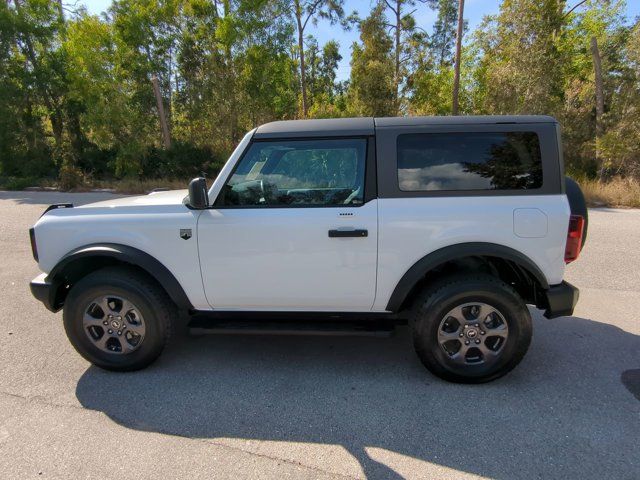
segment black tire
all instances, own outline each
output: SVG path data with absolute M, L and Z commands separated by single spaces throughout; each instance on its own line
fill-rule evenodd
M 482 383 L 494 380 L 508 373 L 521 361 L 529 346 L 532 335 L 532 325 L 529 311 L 522 299 L 513 288 L 499 279 L 490 275 L 478 274 L 470 274 L 466 276 L 452 276 L 437 282 L 424 290 L 418 297 L 411 310 L 410 317 L 410 328 L 415 349 L 420 360 L 430 372 L 445 380 L 458 383 Z M 488 363 L 484 363 L 484 355 L 479 355 L 481 363 L 460 364 L 456 362 L 438 340 L 439 330 L 444 319 L 454 308 L 476 302 L 485 304 L 498 311 L 507 326 L 508 336 L 501 345 L 496 356 L 487 355 Z M 453 332 L 458 336 L 467 330 L 461 329 Z M 481 341 L 488 340 L 490 336 L 487 331 Z M 459 340 L 462 349 L 463 341 L 468 341 L 466 336 Z
M 73 285 L 66 299 L 63 312 L 64 325 L 67 336 L 78 353 L 91 363 L 103 369 L 114 371 L 132 371 L 144 368 L 157 359 L 170 340 L 173 320 L 176 316 L 176 308 L 167 295 L 154 281 L 142 272 L 127 267 L 107 267 L 91 273 Z M 101 349 L 92 342 L 83 325 L 83 317 L 92 300 L 107 295 L 123 298 L 135 305 L 144 319 L 145 330 L 144 335 L 138 346 L 133 351 L 125 353 L 110 353 Z

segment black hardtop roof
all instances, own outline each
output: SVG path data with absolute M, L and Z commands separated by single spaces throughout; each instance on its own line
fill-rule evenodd
M 485 116 L 428 116 L 406 117 L 383 117 L 377 118 L 369 117 L 278 121 L 269 123 L 259 126 L 254 134 L 254 138 L 310 137 L 352 136 L 373 135 L 376 128 L 407 126 L 434 125 L 456 125 L 526 123 L 558 123 L 553 117 L 537 115 L 489 115 Z

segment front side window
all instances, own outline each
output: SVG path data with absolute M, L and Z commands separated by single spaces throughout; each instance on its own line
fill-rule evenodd
M 452 132 L 446 133 L 406 134 L 398 136 L 398 178 L 399 186 L 402 191 L 474 190 L 507 190 L 536 189 L 542 187 L 542 167 L 540 146 L 537 133 L 531 132 Z
M 235 171 L 224 187 L 216 203 L 219 206 L 304 206 L 359 205 L 363 203 L 366 150 L 366 139 L 336 139 L 328 140 L 256 141 L 250 147 L 239 163 Z

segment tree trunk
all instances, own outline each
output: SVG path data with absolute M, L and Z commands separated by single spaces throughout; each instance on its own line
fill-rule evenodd
M 396 8 L 395 12 L 396 16 L 395 41 L 395 65 L 394 88 L 395 95 L 394 100 L 396 115 L 399 115 L 399 97 L 400 75 L 400 52 L 401 30 L 401 0 L 396 0 Z
M 464 21 L 463 23 L 464 0 L 459 0 L 458 23 L 457 27 L 455 59 L 454 80 L 453 92 L 452 113 L 454 115 L 458 115 L 459 107 L 459 96 L 460 74 L 461 47 Z
M 599 171 L 599 180 L 602 181 L 604 174 L 604 164 L 601 159 L 599 153 L 598 142 L 603 132 L 602 117 L 604 113 L 604 105 L 603 84 L 601 60 L 596 37 L 591 37 L 591 51 L 593 59 L 595 78 L 596 115 L 596 147 L 595 151 L 596 157 L 596 161 L 600 164 Z
M 308 110 L 307 93 L 305 60 L 304 49 L 304 32 L 301 19 L 302 13 L 300 5 L 298 1 L 295 2 L 298 36 L 298 42 L 300 61 L 300 75 L 302 98 L 302 112 L 303 118 L 307 118 Z
M 54 141 L 57 153 L 60 154 L 62 150 L 63 138 L 63 132 L 64 124 L 62 115 L 59 108 L 55 107 L 50 111 L 49 116 L 54 137 Z
M 224 45 L 224 53 L 227 70 L 225 78 L 226 84 L 226 92 L 228 95 L 227 105 L 228 109 L 229 138 L 231 146 L 235 145 L 238 140 L 238 117 L 236 97 L 236 84 L 234 62 L 232 51 L 232 46 L 229 42 Z M 230 0 L 224 0 L 223 5 L 224 19 L 231 17 L 232 7 Z
M 85 142 L 85 138 L 82 131 L 79 114 L 75 105 L 67 103 L 66 114 L 66 129 L 69 135 L 71 146 L 75 159 L 79 160 L 83 159 Z
M 156 75 L 152 75 L 151 80 L 153 86 L 154 94 L 156 98 L 157 105 L 159 118 L 162 132 L 163 140 L 165 148 L 168 149 L 171 147 L 171 143 L 167 120 L 165 114 L 163 102 Z

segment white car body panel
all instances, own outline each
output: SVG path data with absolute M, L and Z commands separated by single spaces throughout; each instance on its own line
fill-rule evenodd
M 524 254 L 540 268 L 550 285 L 561 283 L 564 271 L 564 253 L 570 210 L 566 195 L 515 196 L 395 198 L 379 199 L 379 252 L 377 292 L 374 311 L 384 311 L 394 289 L 406 271 L 416 262 L 430 253 L 447 246 L 472 242 L 487 242 L 512 248 Z M 548 227 L 544 238 L 524 238 L 517 236 L 514 230 L 514 211 L 523 208 L 536 208 L 545 214 L 548 220 Z
M 372 308 L 376 288 L 377 244 L 377 199 L 357 208 L 347 207 L 295 208 L 233 208 L 205 210 L 198 220 L 198 240 L 203 280 L 207 297 L 212 308 L 223 310 L 312 311 L 368 311 Z M 329 229 L 367 229 L 368 237 L 328 238 Z
M 112 243 L 134 247 L 152 256 L 164 265 L 182 286 L 195 309 L 210 309 L 204 293 L 199 267 L 196 238 L 185 241 L 179 237 L 179 229 L 191 228 L 195 238 L 198 215 L 202 212 L 188 209 L 182 202 L 185 190 L 153 193 L 147 196 L 120 198 L 74 208 L 51 210 L 35 224 L 35 232 L 38 243 L 39 267 L 45 273 L 49 273 L 65 255 L 80 247 L 98 243 Z
M 152 192 L 147 195 L 121 197 L 79 206 L 74 208 L 118 207 L 123 206 L 127 207 L 140 206 L 151 206 L 155 205 L 159 206 L 174 205 L 182 204 L 188 193 L 186 188 L 181 190 L 172 190 Z

